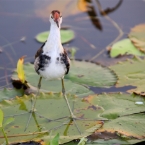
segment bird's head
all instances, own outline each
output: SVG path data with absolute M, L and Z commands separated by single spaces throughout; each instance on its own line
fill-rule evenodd
M 62 17 L 59 11 L 57 10 L 53 10 L 50 15 L 50 23 L 56 25 L 57 25 L 57 26 L 59 29 L 62 22 Z

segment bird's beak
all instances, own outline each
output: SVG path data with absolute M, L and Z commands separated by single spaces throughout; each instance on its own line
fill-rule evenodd
M 59 15 L 56 11 L 54 15 L 53 18 L 54 16 L 54 21 L 55 21 L 59 29 Z

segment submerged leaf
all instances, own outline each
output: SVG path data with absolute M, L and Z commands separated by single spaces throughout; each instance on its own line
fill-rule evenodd
M 145 54 L 138 50 L 132 43 L 129 39 L 124 39 L 122 40 L 121 40 L 117 42 L 114 44 L 113 45 L 110 51 L 110 56 L 112 57 L 116 57 L 120 55 L 130 54 L 140 56 L 145 56 Z
M 118 81 L 116 85 L 118 87 L 126 86 L 131 85 L 137 87 L 137 88 L 129 90 L 128 92 L 132 93 L 133 92 L 137 94 L 145 95 L 145 65 L 145 59 L 142 59 L 134 57 L 133 59 L 130 59 L 126 61 L 124 61 L 118 64 L 116 64 L 110 67 L 117 75 L 118 77 Z
M 68 29 L 61 29 L 60 33 L 61 35 L 61 41 L 62 45 L 64 43 L 66 43 L 72 40 L 73 38 L 74 40 L 75 35 L 73 31 Z M 49 34 L 49 32 L 47 31 L 45 32 L 40 33 L 36 36 L 36 40 L 39 42 L 44 43 L 46 41 Z
M 25 76 L 23 67 L 24 57 L 23 55 L 18 61 L 17 64 L 17 71 L 18 77 L 22 83 L 25 83 Z

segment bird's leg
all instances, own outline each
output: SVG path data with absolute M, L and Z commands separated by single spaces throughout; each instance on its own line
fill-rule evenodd
M 39 92 L 41 87 L 41 83 L 42 77 L 39 78 L 38 86 L 38 90 L 35 98 L 34 103 L 32 107 L 32 112 L 34 112 L 35 107 L 38 95 L 39 95 Z
M 72 111 L 69 103 L 67 97 L 65 93 L 64 81 L 62 77 L 61 82 L 62 80 L 62 92 L 66 102 L 69 109 L 70 114 L 71 116 L 71 120 L 75 122 L 74 123 L 79 133 L 81 134 L 81 132 L 77 124 L 75 119 L 77 119 L 75 115 L 74 115 Z
M 24 130 L 25 132 L 27 129 L 32 116 L 33 115 L 35 111 L 35 107 L 37 99 L 37 97 L 39 94 L 39 92 L 40 90 L 42 77 L 40 77 L 38 84 L 38 89 L 37 93 L 35 97 L 34 103 L 32 103 L 32 109 L 31 109 L 29 117 Z
M 69 103 L 67 97 L 65 93 L 64 81 L 65 80 L 61 79 L 62 83 L 62 92 L 66 102 L 69 109 L 70 114 L 72 119 L 76 118 L 76 117 L 73 113 L 72 111 Z

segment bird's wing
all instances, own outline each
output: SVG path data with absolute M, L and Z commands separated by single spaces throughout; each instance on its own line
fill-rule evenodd
M 61 58 L 61 59 L 65 65 L 66 66 L 66 70 L 65 74 L 68 74 L 70 66 L 70 60 L 65 49 L 64 48 L 64 52 Z
M 44 43 L 43 44 L 38 50 L 35 55 L 34 67 L 36 72 L 39 74 L 38 70 L 39 70 L 41 66 L 40 65 L 40 57 L 43 52 L 43 48 L 46 42 Z
M 35 55 L 35 59 L 41 55 L 42 52 L 43 54 L 43 48 L 46 42 L 44 43 L 43 44 L 38 50 Z

